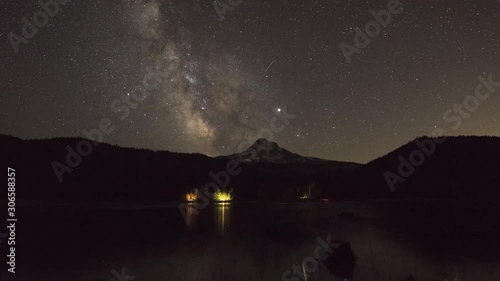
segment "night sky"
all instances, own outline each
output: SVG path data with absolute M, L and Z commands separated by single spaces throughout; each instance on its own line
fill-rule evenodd
M 25 138 L 41 138 L 83 136 L 82 131 L 98 128 L 101 118 L 109 118 L 117 128 L 104 138 L 104 142 L 123 146 L 184 152 L 198 152 L 214 156 L 235 153 L 240 143 L 257 135 L 280 110 L 297 116 L 282 131 L 275 134 L 273 140 L 286 149 L 303 155 L 338 160 L 366 162 L 383 155 L 418 136 L 429 135 L 437 127 L 442 128 L 446 135 L 500 135 L 500 90 L 485 101 L 455 131 L 442 115 L 455 104 L 461 104 L 468 95 L 473 95 L 480 75 L 500 81 L 499 1 L 408 1 L 401 1 L 403 8 L 359 54 L 353 54 L 348 64 L 339 46 L 343 42 L 354 45 L 355 26 L 361 28 L 374 19 L 370 12 L 386 9 L 388 1 L 244 0 L 221 18 L 210 0 L 131 0 L 71 1 L 65 5 L 27 42 L 19 45 L 17 55 L 8 39 L 10 31 L 21 36 L 22 16 L 32 21 L 33 13 L 40 10 L 36 1 L 2 1 L 0 46 L 2 71 L 0 75 L 0 133 Z M 113 102 L 130 93 L 148 74 L 148 68 L 163 71 L 162 82 L 122 120 L 122 114 L 111 111 Z

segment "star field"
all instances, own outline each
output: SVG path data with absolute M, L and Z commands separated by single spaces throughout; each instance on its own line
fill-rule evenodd
M 220 19 L 212 1 L 148 0 L 102 0 L 89 2 L 71 1 L 60 10 L 27 44 L 20 44 L 16 55 L 7 36 L 11 32 L 21 35 L 22 17 L 32 18 L 33 13 L 40 10 L 35 1 L 16 1 L 2 4 L 1 59 L 0 133 L 26 138 L 45 138 L 65 136 L 83 136 L 81 131 L 97 128 L 101 118 L 112 118 L 116 129 L 103 141 L 123 146 L 217 155 L 234 153 L 243 139 L 256 138 L 259 130 L 267 127 L 279 108 L 297 116 L 273 140 L 283 147 L 299 154 L 337 160 L 368 162 L 419 136 L 430 135 L 435 127 L 444 128 L 447 135 L 500 135 L 500 98 L 496 92 L 454 131 L 443 119 L 443 113 L 474 93 L 478 76 L 493 75 L 495 81 L 500 81 L 499 1 L 401 1 L 403 8 L 379 34 L 348 63 L 339 46 L 342 42 L 354 45 L 355 26 L 361 28 L 374 19 L 370 12 L 386 9 L 388 1 L 262 1 L 244 0 Z M 167 73 L 152 94 L 137 104 L 123 121 L 112 109 L 112 103 L 142 83 L 150 67 Z

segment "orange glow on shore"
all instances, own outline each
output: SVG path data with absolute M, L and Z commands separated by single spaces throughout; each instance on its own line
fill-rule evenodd
M 196 192 L 191 192 L 186 194 L 185 197 L 185 198 L 188 202 L 192 202 L 196 201 L 197 197 L 197 192 L 195 191 Z

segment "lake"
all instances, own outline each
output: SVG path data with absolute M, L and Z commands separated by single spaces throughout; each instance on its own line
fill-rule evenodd
M 500 258 L 497 240 L 499 224 L 486 214 L 499 214 L 495 203 L 479 204 L 422 201 L 417 202 L 325 203 L 237 203 L 211 204 L 197 213 L 194 208 L 189 209 L 190 223 L 186 224 L 176 204 L 73 206 L 53 206 L 30 204 L 20 205 L 16 235 L 16 280 L 123 281 L 114 275 L 124 272 L 128 277 L 122 280 L 152 281 L 169 280 L 327 280 L 484 280 L 500 280 Z M 357 259 L 352 269 L 352 277 L 338 276 L 320 261 L 315 261 L 315 250 L 329 235 L 331 239 L 348 242 Z M 294 268 L 304 268 L 304 260 L 318 266 L 305 277 L 293 272 Z M 5 270 L 0 275 L 1 281 L 10 277 Z

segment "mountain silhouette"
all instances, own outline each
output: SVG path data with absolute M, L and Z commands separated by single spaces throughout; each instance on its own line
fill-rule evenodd
M 333 161 L 301 156 L 291 152 L 268 140 L 260 139 L 241 153 L 213 158 L 200 154 L 179 153 L 120 147 L 103 143 L 94 147 L 92 152 L 85 156 L 75 155 L 80 143 L 89 141 L 79 138 L 61 138 L 38 140 L 25 140 L 0 134 L 0 151 L 3 166 L 16 169 L 19 198 L 34 200 L 65 201 L 80 200 L 93 201 L 179 201 L 193 188 L 201 188 L 214 180 L 214 176 L 226 171 L 228 162 L 234 159 L 242 172 L 230 178 L 227 187 L 234 190 L 237 200 L 296 200 L 299 193 L 306 188 L 316 198 L 332 198 L 336 200 L 357 200 L 377 198 L 415 198 L 464 199 L 499 198 L 500 170 L 498 163 L 500 156 L 500 137 L 449 137 L 445 142 L 437 144 L 434 138 L 419 138 L 365 165 L 354 163 Z M 53 167 L 56 161 L 68 169 L 60 176 L 64 179 L 60 183 Z M 399 178 L 391 189 L 387 179 L 387 173 L 393 174 L 389 179 Z M 417 161 L 421 155 L 425 156 L 421 164 Z
M 346 171 L 355 169 L 361 166 L 359 163 L 334 161 L 311 157 L 305 157 L 287 150 L 281 147 L 275 142 L 270 141 L 264 138 L 261 138 L 256 140 L 253 144 L 242 152 L 226 156 L 219 156 L 218 159 L 229 159 L 244 163 L 265 163 L 288 164 L 306 164 L 327 165 L 331 165 Z
M 258 162 L 281 163 L 294 163 L 307 162 L 308 159 L 299 155 L 282 148 L 276 143 L 268 140 L 264 138 L 259 138 L 261 139 L 256 140 L 254 144 L 240 153 L 233 154 L 225 157 L 241 162 Z
M 463 136 L 459 137 L 449 137 L 440 139 L 425 137 L 418 138 L 404 145 L 389 153 L 370 162 L 355 173 L 359 189 L 353 192 L 370 196 L 384 196 L 412 198 L 416 197 L 423 198 L 469 199 L 480 198 L 494 198 L 499 196 L 500 176 L 500 169 L 498 165 L 500 158 L 500 138 L 496 137 Z M 390 188 L 387 180 L 384 175 L 389 175 L 390 172 L 405 181 L 395 183 L 393 192 Z

